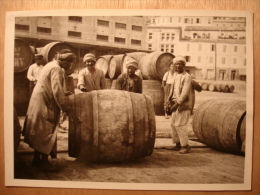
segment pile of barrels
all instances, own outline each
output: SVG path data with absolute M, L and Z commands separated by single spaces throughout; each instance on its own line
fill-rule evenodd
M 160 52 L 153 52 L 149 53 L 143 52 L 133 52 L 131 53 L 122 54 L 116 55 L 110 55 L 100 56 L 97 60 L 96 64 L 96 68 L 102 69 L 105 75 L 108 89 L 115 89 L 116 81 L 117 77 L 122 73 L 124 73 L 127 71 L 126 64 L 127 58 L 131 57 L 132 58 L 137 61 L 139 70 L 135 73 L 143 79 L 143 94 L 150 96 L 153 100 L 155 112 L 156 115 L 164 115 L 164 109 L 163 105 L 164 101 L 164 92 L 161 86 L 161 82 L 164 75 L 168 70 L 174 56 L 174 55 L 170 53 Z
M 201 84 L 202 90 L 207 91 L 220 92 L 229 93 L 233 93 L 234 89 L 235 89 L 234 85 L 222 83 L 206 83 L 204 82 Z
M 29 88 L 29 82 L 27 78 L 27 73 L 28 69 L 31 64 L 35 63 L 34 58 L 35 53 L 39 53 L 43 55 L 45 63 L 52 61 L 58 51 L 62 49 L 69 49 L 75 52 L 75 48 L 74 48 L 68 44 L 59 42 L 52 42 L 47 44 L 43 47 L 36 48 L 30 45 L 24 40 L 19 38 L 15 38 L 14 57 L 14 106 L 16 110 L 18 115 L 25 115 L 28 107 L 30 97 Z M 77 67 L 77 63 L 74 63 L 68 72 L 69 75 L 74 72 Z M 78 56 L 76 61 L 79 61 Z

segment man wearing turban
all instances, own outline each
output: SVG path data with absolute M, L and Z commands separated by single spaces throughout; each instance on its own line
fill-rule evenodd
M 106 87 L 105 75 L 104 74 L 102 70 L 95 68 L 96 61 L 96 57 L 93 54 L 89 53 L 85 55 L 83 59 L 83 63 L 85 64 L 86 68 L 82 69 L 79 73 L 78 78 L 77 88 L 81 90 L 83 92 L 89 92 L 89 91 L 105 89 Z
M 57 132 L 59 121 L 60 111 L 66 112 L 74 121 L 79 122 L 78 118 L 73 114 L 69 108 L 66 103 L 66 92 L 64 91 L 65 87 L 65 76 L 64 71 L 69 70 L 76 57 L 74 53 L 69 50 L 61 50 L 56 56 L 54 60 L 45 65 L 37 82 L 32 94 L 29 104 L 23 128 L 24 141 L 32 148 L 34 149 L 34 157 L 32 163 L 33 167 L 34 166 L 40 167 L 46 170 L 49 169 L 53 169 L 48 159 L 49 154 L 51 153 L 53 148 L 56 141 Z
M 174 149 L 179 150 L 179 153 L 184 154 L 189 152 L 190 148 L 188 144 L 188 134 L 187 125 L 192 107 L 191 86 L 191 76 L 184 69 L 186 62 L 185 58 L 181 56 L 178 56 L 173 59 L 173 63 L 176 69 L 176 71 L 173 76 L 171 88 L 168 100 L 171 105 L 171 111 L 172 115 L 171 119 L 172 139 L 176 145 Z
M 136 93 L 142 93 L 142 79 L 137 75 L 135 73 L 138 69 L 138 65 L 136 61 L 133 59 L 129 57 L 128 59 L 127 57 L 126 64 L 127 71 L 126 73 L 122 73 L 117 79 L 115 88 L 119 90 L 123 90 Z

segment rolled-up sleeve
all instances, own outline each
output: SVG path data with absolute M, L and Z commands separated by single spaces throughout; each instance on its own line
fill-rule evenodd
M 79 72 L 78 79 L 77 87 L 79 90 L 81 84 L 82 85 L 85 87 L 85 78 L 84 80 L 85 70 L 83 69 Z

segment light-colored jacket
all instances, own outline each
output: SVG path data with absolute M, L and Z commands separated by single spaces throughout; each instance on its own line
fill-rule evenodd
M 24 141 L 29 144 L 30 147 L 38 151 L 46 154 L 50 153 L 54 145 L 56 139 L 58 123 L 59 122 L 60 110 L 66 111 L 65 94 L 64 89 L 65 81 L 63 71 L 56 60 L 55 60 L 45 65 L 41 73 L 41 75 L 35 87 L 30 100 L 29 105 L 24 124 L 23 133 L 24 137 Z
M 179 105 L 178 109 L 179 111 L 180 112 L 186 110 L 191 110 L 193 107 L 193 98 L 194 92 L 191 86 L 191 76 L 185 70 L 182 74 L 181 72 L 181 83 L 179 87 L 180 95 L 180 96 L 175 99 L 173 96 L 175 80 L 177 73 L 174 73 L 173 84 L 172 82 L 171 88 L 168 99 L 169 101 L 173 101 L 173 98 Z
M 79 73 L 78 78 L 77 88 L 80 88 L 80 85 L 83 85 L 87 90 L 88 91 L 98 90 L 105 89 L 106 87 L 106 82 L 104 74 L 102 70 L 95 68 L 95 72 L 93 77 L 90 72 L 89 72 L 87 68 L 83 68 Z
M 35 85 L 38 80 L 39 80 L 40 74 L 44 66 L 42 65 L 38 65 L 35 63 L 31 65 L 28 70 L 27 75 L 28 80 L 32 81 L 32 83 L 33 81 Z

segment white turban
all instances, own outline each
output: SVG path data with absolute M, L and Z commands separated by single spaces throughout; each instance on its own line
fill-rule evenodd
M 131 66 L 137 69 L 138 69 L 138 65 L 137 61 L 130 57 L 127 57 L 126 62 L 126 68 L 130 67 Z
M 74 53 L 66 53 L 62 54 L 58 53 L 56 56 L 57 60 L 73 60 L 77 57 L 76 56 Z
M 96 58 L 93 54 L 89 53 L 85 55 L 83 59 L 83 61 L 84 63 L 89 60 L 95 61 L 96 63 Z
M 185 66 L 186 64 L 186 59 L 182 56 L 176 56 L 173 60 L 173 64 L 174 64 L 179 61 L 183 62 Z

